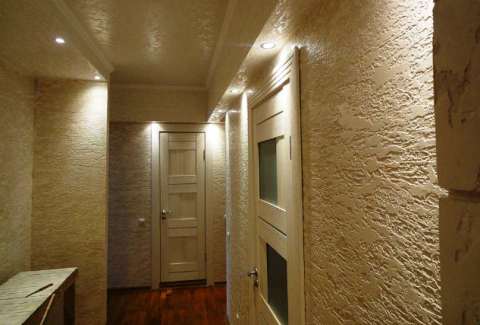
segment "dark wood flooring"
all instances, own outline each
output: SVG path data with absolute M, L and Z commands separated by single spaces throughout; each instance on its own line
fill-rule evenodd
M 154 291 L 147 289 L 119 289 L 109 290 L 108 295 L 108 325 L 114 325 L 158 324 L 167 325 L 175 324 L 176 325 L 217 324 L 226 325 L 226 292 L 224 284 L 213 287 L 187 287 L 165 288 Z

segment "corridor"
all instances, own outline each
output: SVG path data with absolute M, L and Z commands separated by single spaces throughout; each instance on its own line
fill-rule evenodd
M 0 325 L 140 325 L 144 324 L 301 325 L 480 325 L 480 0 L 0 0 Z

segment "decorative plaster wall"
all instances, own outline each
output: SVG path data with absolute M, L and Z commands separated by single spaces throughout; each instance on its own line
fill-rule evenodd
M 0 198 L 0 284 L 18 272 L 28 270 L 30 266 L 30 231 L 32 200 L 33 137 L 34 79 L 21 77 L 0 64 Z
M 249 235 L 249 218 L 248 213 L 249 207 L 248 154 L 248 109 L 246 101 L 239 102 L 235 105 L 238 110 L 237 112 L 229 112 L 226 117 L 226 128 L 228 142 L 227 163 L 227 207 L 226 211 L 227 215 L 227 230 L 230 235 L 227 243 L 229 263 L 227 264 L 228 302 L 229 319 L 231 324 L 248 324 L 249 287 L 250 282 L 245 275 L 249 269 L 248 250 L 250 238 Z
M 109 288 L 120 287 L 142 287 L 151 285 L 151 131 L 150 124 L 144 123 L 110 123 L 109 134 L 109 218 L 108 227 L 109 231 L 108 268 L 108 284 Z M 144 219 L 143 223 L 139 219 Z
M 130 87 L 124 86 L 112 86 L 110 92 L 110 121 L 121 122 L 142 122 L 157 121 L 180 122 L 206 122 L 207 98 L 207 93 L 203 90 L 193 90 L 174 88 L 159 88 L 144 86 L 134 86 Z
M 480 136 L 480 2 L 473 0 L 443 0 L 436 2 L 434 14 L 434 29 L 435 105 L 437 136 L 438 168 L 440 185 L 449 190 L 450 196 L 442 200 L 440 206 L 440 233 L 442 292 L 442 313 L 444 324 L 451 325 L 479 324 L 480 320 L 480 213 L 479 205 L 480 199 L 479 190 L 480 152 L 478 142 Z
M 210 202 L 207 211 L 211 216 L 211 230 L 212 238 L 207 244 L 210 250 L 212 258 L 212 274 L 214 282 L 222 282 L 226 281 L 226 245 L 225 241 L 226 233 L 225 210 L 225 130 L 223 126 L 216 124 L 210 124 L 206 131 L 206 141 L 207 149 L 210 153 L 210 159 L 207 158 L 207 175 L 206 179 L 207 193 L 207 202 Z
M 109 287 L 138 287 L 151 285 L 151 233 L 152 229 L 151 208 L 152 187 L 151 140 L 151 123 L 136 123 L 110 122 L 109 191 Z M 206 169 L 207 204 L 206 209 L 211 221 L 207 226 L 211 235 L 207 242 L 212 266 L 209 270 L 214 282 L 225 282 L 225 222 L 224 218 L 225 200 L 225 156 L 224 127 L 219 125 L 209 125 L 206 129 L 207 162 Z M 140 217 L 146 219 L 144 224 L 139 222 Z
M 76 289 L 76 312 L 77 324 L 106 324 L 107 279 L 106 264 L 107 176 L 107 84 L 96 82 L 66 81 L 38 81 L 35 111 L 35 122 L 33 187 L 32 240 L 32 269 L 38 269 L 71 267 L 79 267 Z
M 303 47 L 300 54 L 305 237 L 305 261 L 306 315 L 308 324 L 441 324 L 439 258 L 438 199 L 443 194 L 437 184 L 433 98 L 432 38 L 433 27 L 432 16 L 433 2 L 428 0 L 388 1 L 366 1 L 330 0 L 321 2 L 284 0 L 268 24 L 286 39 L 286 46 L 297 45 Z M 230 156 L 229 168 L 231 192 L 231 227 L 232 284 L 229 298 L 232 305 L 232 322 L 237 324 L 236 312 L 240 313 L 240 323 L 245 323 L 247 295 L 244 273 L 248 270 L 247 254 L 235 246 L 245 242 L 246 203 L 245 184 L 247 162 L 245 133 L 237 131 L 246 112 L 242 111 L 239 119 L 228 114 Z M 255 81 L 248 76 L 245 86 L 256 89 Z

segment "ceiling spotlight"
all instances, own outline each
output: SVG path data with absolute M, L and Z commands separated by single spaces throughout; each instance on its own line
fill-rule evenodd
M 260 45 L 260 47 L 263 49 L 272 49 L 276 47 L 276 43 L 272 42 L 265 42 Z
M 97 80 L 101 80 L 101 77 L 99 75 L 95 75 L 94 79 Z
M 56 43 L 59 44 L 65 44 L 65 39 L 61 37 L 56 37 L 55 40 Z

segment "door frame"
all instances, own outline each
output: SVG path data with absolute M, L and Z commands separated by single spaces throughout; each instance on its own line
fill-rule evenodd
M 272 95 L 276 93 L 286 84 L 290 84 L 288 96 L 289 100 L 288 121 L 287 125 L 291 137 L 290 144 L 292 175 L 291 183 L 292 194 L 289 204 L 289 209 L 287 217 L 287 255 L 289 259 L 288 264 L 288 288 L 295 287 L 299 289 L 294 291 L 296 296 L 292 297 L 297 307 L 295 313 L 296 324 L 305 325 L 305 301 L 304 278 L 304 249 L 303 240 L 304 232 L 302 167 L 300 92 L 299 49 L 295 47 L 280 54 L 276 60 L 276 64 L 269 74 L 265 76 L 258 90 L 248 96 L 249 152 L 249 175 L 249 230 L 250 234 L 249 259 L 251 269 L 256 266 L 256 250 L 257 246 L 256 239 L 256 214 L 255 167 L 253 151 L 255 145 L 253 135 L 253 110 Z M 255 290 L 253 284 L 249 288 L 249 316 L 250 324 L 256 324 Z M 301 218 L 292 218 L 292 215 L 301 216 Z
M 205 263 L 206 271 L 206 282 L 208 286 L 213 285 L 215 280 L 213 272 L 214 268 L 213 262 L 214 244 L 211 238 L 213 238 L 213 206 L 215 203 L 212 186 L 213 172 L 214 148 L 209 145 L 208 136 L 209 126 L 213 124 L 223 128 L 223 123 L 181 123 L 159 122 L 152 122 L 151 128 L 152 162 L 152 209 L 151 222 L 152 226 L 151 237 L 151 289 L 157 289 L 160 287 L 161 277 L 161 262 L 160 213 L 161 202 L 160 191 L 161 187 L 160 176 L 160 132 L 188 133 L 203 133 L 205 138 L 205 223 L 206 259 Z

